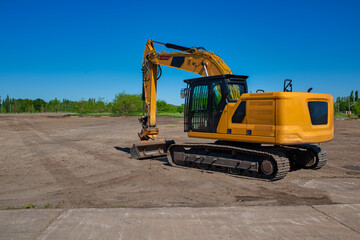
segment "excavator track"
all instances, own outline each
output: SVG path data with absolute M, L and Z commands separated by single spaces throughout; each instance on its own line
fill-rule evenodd
M 316 170 L 321 169 L 326 164 L 327 160 L 327 154 L 325 150 L 321 147 L 317 145 L 316 145 L 306 144 L 308 145 L 290 146 L 283 146 L 283 148 L 287 151 L 287 155 L 289 158 L 293 169 L 302 168 Z
M 307 168 L 315 170 L 321 169 L 326 163 L 327 161 L 327 154 L 325 150 L 319 146 L 315 145 L 305 145 L 306 149 L 309 151 L 313 151 L 314 157 L 315 155 L 316 160 L 315 164 Z
M 238 177 L 253 178 L 268 181 L 275 181 L 284 178 L 290 170 L 290 163 L 285 151 L 281 148 L 276 147 L 250 148 L 246 148 L 234 146 L 225 146 L 214 144 L 173 144 L 168 148 L 167 155 L 169 164 L 178 167 L 189 167 L 211 171 L 224 172 Z

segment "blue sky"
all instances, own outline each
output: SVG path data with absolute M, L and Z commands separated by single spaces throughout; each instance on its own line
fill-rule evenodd
M 187 46 L 202 46 L 220 56 L 229 66 L 235 74 L 249 75 L 248 84 L 250 90 L 281 91 L 284 78 L 293 79 L 294 91 L 305 91 L 312 86 L 315 92 L 331 93 L 334 97 L 348 95 L 351 90 L 360 90 L 360 0 L 326 1 L 226 1 L 75 1 L 30 1 L 0 0 L 0 95 L 3 99 L 7 94 L 15 98 L 41 98 L 48 101 L 55 98 L 76 100 L 103 97 L 110 102 L 118 92 L 140 93 L 142 81 L 141 69 L 143 50 L 147 39 Z M 182 80 L 199 76 L 195 74 L 163 67 L 163 75 L 158 84 L 158 98 L 174 104 L 181 104 L 180 89 L 186 86 Z

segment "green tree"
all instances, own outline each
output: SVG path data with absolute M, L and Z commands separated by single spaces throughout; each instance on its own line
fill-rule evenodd
M 19 108 L 17 100 L 13 99 L 12 98 L 11 103 L 12 112 L 17 113 L 19 113 Z
M 10 99 L 8 94 L 6 98 L 3 102 L 3 110 L 5 113 L 9 113 L 10 111 Z
M 123 93 L 117 94 L 114 99 L 112 105 L 112 111 L 114 114 L 127 115 L 136 114 L 141 112 L 142 110 L 142 99 L 140 94 L 127 94 Z
M 180 105 L 182 106 L 177 106 L 177 112 L 181 113 L 184 112 L 184 105 Z
M 100 113 L 106 112 L 107 108 L 106 110 L 106 102 L 105 104 L 104 98 L 98 98 L 98 100 L 96 100 L 94 108 L 95 108 L 95 112 Z
M 32 112 L 30 113 L 34 112 L 34 109 L 33 100 L 29 99 L 24 99 L 25 111 L 23 112 L 30 112 L 28 113 Z
M 17 107 L 17 111 L 18 113 L 22 113 L 25 112 L 26 108 L 24 102 L 24 100 L 22 99 L 17 99 L 16 102 Z
M 77 102 L 72 101 L 65 99 L 63 99 L 62 103 L 61 103 L 63 111 L 66 112 L 75 112 L 76 110 L 76 106 Z
M 50 100 L 47 105 L 47 110 L 50 112 L 57 112 L 59 109 L 60 101 L 55 98 L 54 100 Z
M 340 111 L 347 111 L 348 109 L 348 107 L 349 97 L 342 97 L 340 103 Z
M 350 102 L 353 102 L 354 100 L 354 95 L 353 91 L 351 91 L 350 98 Z
M 157 111 L 160 112 L 170 112 L 170 108 L 168 104 L 163 100 L 158 100 L 156 104 L 157 106 Z
M 81 114 L 86 114 L 91 112 L 91 107 L 89 101 L 81 100 L 76 103 L 76 112 L 80 113 Z
M 45 105 L 46 107 L 46 102 L 42 99 L 38 98 L 37 99 L 33 101 L 33 104 L 35 112 L 43 112 L 44 110 Z
M 356 90 L 355 93 L 355 101 L 358 101 L 358 90 Z
M 334 108 L 335 112 L 339 112 L 340 105 L 340 101 L 341 101 L 340 97 L 338 97 L 337 96 L 336 101 L 334 104 Z
M 360 102 L 358 101 L 359 102 L 355 102 L 355 104 L 351 107 L 352 111 L 354 111 L 355 114 L 360 114 Z
M 14 112 L 18 113 L 22 113 L 26 112 L 30 113 L 37 112 L 76 112 L 84 114 L 89 113 L 97 113 L 112 112 L 116 114 L 129 115 L 142 113 L 142 96 L 138 94 L 127 94 L 124 92 L 115 96 L 114 100 L 110 102 L 106 102 L 103 98 L 89 98 L 88 100 L 72 101 L 65 99 L 60 101 L 56 98 L 47 102 L 45 100 L 38 98 L 34 100 L 28 99 L 15 99 L 8 96 L 4 99 L 0 99 L 0 104 L 2 109 L 2 113 Z M 184 106 L 176 106 L 171 104 L 167 104 L 164 100 L 159 100 L 157 103 L 158 112 L 184 112 Z M 337 100 L 342 101 L 342 98 Z
M 177 106 L 170 104 L 168 104 L 169 108 L 169 112 L 174 113 L 178 112 L 177 111 Z

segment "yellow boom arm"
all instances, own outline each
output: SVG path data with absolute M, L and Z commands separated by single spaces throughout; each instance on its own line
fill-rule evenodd
M 146 107 L 146 116 L 143 110 L 143 116 L 139 119 L 142 125 L 142 129 L 139 134 L 140 140 L 155 140 L 156 137 L 159 131 L 156 127 L 156 94 L 158 75 L 158 69 L 162 69 L 159 66 L 161 65 L 196 73 L 202 76 L 210 76 L 232 74 L 230 69 L 220 57 L 211 52 L 207 51 L 203 48 L 189 48 L 167 43 L 162 43 L 150 40 L 148 40 L 146 44 L 143 59 L 142 72 L 143 70 L 143 89 L 144 111 Z M 153 43 L 162 45 L 168 48 L 179 50 L 175 52 L 157 52 Z

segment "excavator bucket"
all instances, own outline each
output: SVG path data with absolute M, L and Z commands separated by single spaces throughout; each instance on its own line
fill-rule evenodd
M 130 150 L 131 156 L 131 158 L 138 159 L 142 159 L 155 157 L 166 156 L 168 147 L 176 142 L 173 140 L 164 140 L 166 141 L 152 142 L 148 142 L 144 143 L 134 144 Z

